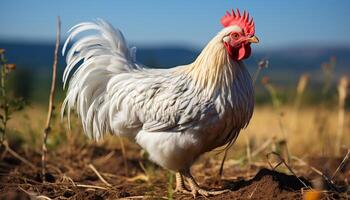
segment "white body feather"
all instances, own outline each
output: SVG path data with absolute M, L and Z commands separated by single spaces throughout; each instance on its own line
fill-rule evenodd
M 83 127 L 86 134 L 95 139 L 99 139 L 106 133 L 118 134 L 134 140 L 149 152 L 151 160 L 166 168 L 176 171 L 189 168 L 198 157 L 205 152 L 234 141 L 238 135 L 239 131 L 247 125 L 253 112 L 253 91 L 250 76 L 242 63 L 234 62 L 226 57 L 221 61 L 213 61 L 215 52 L 221 53 L 222 44 L 219 39 L 227 31 L 238 27 L 226 28 L 211 41 L 194 63 L 169 69 L 148 69 L 136 63 L 135 54 L 135 49 L 129 49 L 121 32 L 114 29 L 107 22 L 99 21 L 95 23 L 82 23 L 72 28 L 71 34 L 66 43 L 64 49 L 69 41 L 79 33 L 88 30 L 96 30 L 97 34 L 82 37 L 70 49 L 66 57 L 67 65 L 63 78 L 65 85 L 75 65 L 79 65 L 70 79 L 67 95 L 63 105 L 63 110 L 67 109 L 69 117 L 71 108 L 75 108 L 82 121 Z M 202 80 L 206 75 L 211 76 L 209 70 L 218 69 L 220 74 L 214 77 L 206 77 L 207 81 Z M 220 48 L 213 48 L 219 44 Z M 210 66 L 215 64 L 221 66 Z

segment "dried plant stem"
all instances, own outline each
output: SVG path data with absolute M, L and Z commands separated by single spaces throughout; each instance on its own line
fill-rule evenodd
M 273 141 L 272 139 L 268 139 L 266 142 L 261 145 L 261 146 L 251 153 L 250 154 L 250 159 L 254 158 L 256 156 L 267 148 L 269 147 L 269 146 Z M 223 158 L 220 165 L 219 172 L 219 176 L 221 177 L 223 173 L 224 164 L 227 156 L 228 151 L 226 150 L 228 149 L 225 149 Z M 239 162 L 246 161 L 244 160 L 249 159 L 248 157 L 244 157 L 241 159 L 239 159 Z M 255 162 L 254 164 L 256 164 Z
M 282 147 L 283 147 L 282 151 L 286 154 L 283 155 L 287 158 L 287 163 L 290 164 L 291 164 L 290 160 L 291 156 L 288 146 L 287 136 L 287 132 L 283 122 L 283 116 L 284 115 L 280 114 L 278 119 L 280 128 L 283 136 L 284 144 Z
M 148 196 L 128 196 L 130 197 L 126 197 L 115 199 L 118 200 L 124 200 L 139 199 L 153 199 L 152 197 Z M 167 197 L 157 197 L 158 199 L 162 199 L 169 200 L 169 198 Z
M 219 170 L 219 177 L 222 177 L 224 165 L 227 155 L 228 151 L 229 148 L 226 148 L 224 152 L 224 155 L 221 162 Z
M 323 96 L 323 97 L 327 97 L 328 94 L 332 84 L 332 78 L 334 74 L 334 69 L 336 66 L 336 59 L 335 57 L 331 57 L 329 62 L 324 63 L 321 65 L 322 71 L 323 69 L 324 79 L 324 84 L 322 92 Z
M 96 163 L 103 164 L 107 162 L 110 158 L 114 156 L 115 152 L 116 151 L 112 151 L 105 156 L 101 158 L 96 159 L 95 162 Z
M 118 135 L 119 141 L 121 146 L 122 154 L 123 157 L 124 169 L 126 176 L 128 176 L 128 168 L 126 156 L 125 146 L 122 138 L 120 138 L 122 137 Z
M 333 174 L 331 178 L 332 181 L 336 175 L 339 171 L 340 170 L 344 167 L 345 163 L 349 160 L 350 156 L 350 149 L 348 149 L 347 153 L 340 164 L 339 165 Z
M 269 93 L 270 94 L 274 110 L 275 109 L 279 114 L 280 112 L 281 102 L 279 98 L 276 90 L 272 84 L 271 83 L 267 83 L 266 82 L 265 87 Z
M 252 81 L 253 79 L 253 85 L 255 86 L 256 85 L 256 81 L 257 81 L 259 75 L 262 68 L 260 67 L 259 66 L 253 76 Z
M 257 85 L 256 84 L 256 82 L 260 73 L 261 70 L 268 67 L 269 63 L 270 62 L 266 59 L 263 59 L 259 61 L 257 65 L 257 69 L 253 76 L 252 81 L 253 79 L 253 86 Z
M 287 168 L 299 181 L 300 182 L 305 186 L 303 187 L 309 188 L 311 190 L 313 189 L 311 188 L 303 181 L 298 177 L 292 168 L 292 167 L 289 166 L 286 162 L 284 158 L 279 154 L 275 152 L 270 152 L 270 153 L 266 155 L 266 156 L 268 160 L 268 164 L 270 165 L 271 169 L 275 170 L 277 167 L 283 163 Z M 274 155 L 278 157 L 280 161 L 277 165 L 273 167 L 271 163 L 269 161 L 269 157 L 270 155 Z
M 248 197 L 248 199 L 252 199 L 253 196 L 257 189 L 259 185 L 260 184 L 257 184 L 253 191 Z
M 0 49 L 0 63 L 1 69 L 0 74 L 1 78 L 0 85 L 1 95 L 0 93 L 1 101 L 1 106 L 0 104 L 1 109 L 0 120 L 1 124 L 0 131 L 0 146 L 4 146 L 4 151 L 1 156 L 0 159 L 2 159 L 5 157 L 6 153 L 8 153 L 33 169 L 36 170 L 36 167 L 31 163 L 27 160 L 21 156 L 10 147 L 6 138 L 7 123 L 10 118 L 10 107 L 11 102 L 7 95 L 7 76 L 9 72 L 8 65 L 15 66 L 14 64 L 9 64 L 7 63 L 7 59 L 5 57 L 5 51 L 4 49 Z
M 8 141 L 3 141 L 2 144 L 5 148 L 5 152 L 11 153 L 10 154 L 19 160 L 33 169 L 36 170 L 36 169 L 35 165 L 34 165 L 26 159 L 21 156 L 12 149 L 10 147 L 7 142 Z
M 297 91 L 295 92 L 297 92 L 294 104 L 294 109 L 297 110 L 300 108 L 301 101 L 306 87 L 308 85 L 309 79 L 309 75 L 307 74 L 302 74 L 299 79 L 297 87 Z
M 6 80 L 7 76 L 6 69 L 6 61 L 5 56 L 3 51 L 0 56 L 1 68 L 1 80 L 0 84 L 1 90 L 1 94 L 2 100 L 1 105 L 3 108 L 3 113 L 1 114 L 1 118 L 2 126 L 0 132 L 1 132 L 0 137 L 0 142 L 3 142 L 5 139 L 6 130 L 7 122 L 9 118 L 9 111 L 7 95 L 6 90 Z
M 87 188 L 96 189 L 107 190 L 110 188 L 107 188 L 99 186 L 90 185 L 82 184 L 77 184 L 74 186 L 78 187 Z
M 330 186 L 335 190 L 337 191 L 337 189 L 334 185 L 334 182 L 331 180 L 323 173 L 321 171 L 310 165 L 308 163 L 301 159 L 295 156 L 292 157 L 292 158 L 304 165 L 308 166 L 311 170 L 323 177 L 325 181 L 327 181 Z
M 124 198 L 125 197 L 116 199 L 117 200 L 124 200 L 137 199 L 148 199 L 144 197 L 146 196 L 132 196 L 128 197 Z
M 322 176 L 325 176 L 322 172 L 314 167 L 311 166 L 303 160 L 295 156 L 293 156 L 293 160 L 294 159 L 299 162 L 303 165 L 305 165 L 309 167 L 311 169 L 316 173 Z
M 248 136 L 246 138 L 246 151 L 247 155 L 248 165 L 250 166 L 252 162 L 251 151 L 250 144 L 250 140 Z
M 98 177 L 106 186 L 111 187 L 112 185 L 106 181 L 96 169 L 92 164 L 89 164 L 89 167 Z
M 292 125 L 293 125 L 295 131 L 297 130 L 298 126 L 298 117 L 301 104 L 303 95 L 304 95 L 305 89 L 308 84 L 309 80 L 309 75 L 307 74 L 302 74 L 299 79 L 296 92 L 296 96 L 294 104 L 294 114 L 293 121 Z
M 345 110 L 345 102 L 347 95 L 347 90 L 349 82 L 347 77 L 345 76 L 341 78 L 338 85 L 338 94 L 339 98 L 338 105 L 338 121 L 337 134 L 335 148 L 336 146 L 336 155 L 340 155 L 341 147 L 341 142 L 343 135 L 344 130 Z
M 284 115 L 282 111 L 281 110 L 281 101 L 274 86 L 271 83 L 267 82 L 263 85 L 265 85 L 265 87 L 268 91 L 271 97 L 273 107 L 278 115 L 278 121 L 280 129 L 281 129 L 282 135 L 284 142 L 283 150 L 285 151 L 287 159 L 287 163 L 290 164 L 290 159 L 291 155 L 288 147 L 287 132 L 285 125 L 284 127 L 283 119 Z
M 52 200 L 52 199 L 46 196 L 42 195 L 37 195 L 36 193 L 27 191 L 21 187 L 19 186 L 18 188 L 27 194 L 30 198 L 31 199 L 46 200 Z
M 253 152 L 252 151 L 251 157 L 254 157 L 260 153 L 268 147 L 273 141 L 271 138 L 269 139 Z
M 51 123 L 52 115 L 54 108 L 54 101 L 56 85 L 56 75 L 57 71 L 58 55 L 59 46 L 60 42 L 60 38 L 61 24 L 60 17 L 57 17 L 57 26 L 56 39 L 56 43 L 54 55 L 54 60 L 52 68 L 53 68 L 52 75 L 51 90 L 50 88 L 49 105 L 47 119 L 43 135 L 42 152 L 42 171 L 43 181 L 45 181 L 46 165 L 47 144 L 47 139 L 51 129 Z

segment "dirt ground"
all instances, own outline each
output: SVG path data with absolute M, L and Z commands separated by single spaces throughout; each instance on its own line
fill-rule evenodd
M 127 158 L 123 159 L 122 149 L 108 147 L 104 145 L 88 144 L 90 145 L 72 146 L 50 152 L 47 166 L 46 183 L 42 183 L 42 178 L 40 174 L 41 156 L 40 152 L 19 150 L 15 150 L 37 167 L 33 168 L 21 162 L 10 154 L 1 149 L 2 160 L 0 162 L 0 200 L 25 199 L 82 199 L 86 200 L 113 199 L 193 199 L 192 195 L 173 193 L 175 179 L 172 174 L 148 161 L 138 148 L 128 148 Z M 349 187 L 350 173 L 350 162 L 345 163 L 334 179 L 334 184 L 329 184 L 323 178 L 308 167 L 293 166 L 297 174 L 303 177 L 296 177 L 286 170 L 282 169 L 284 173 L 269 169 L 268 165 L 253 164 L 249 166 L 245 165 L 233 164 L 229 162 L 225 165 L 224 173 L 222 178 L 218 177 L 219 162 L 208 156 L 200 159 L 192 170 L 200 185 L 209 189 L 228 189 L 232 191 L 209 199 L 311 199 L 349 199 L 350 193 Z M 342 159 L 313 158 L 308 160 L 309 164 L 321 170 L 328 168 L 329 172 L 324 172 L 327 176 L 336 170 Z M 93 170 L 93 168 L 106 180 L 105 184 Z M 204 197 L 197 197 L 197 199 L 207 199 Z

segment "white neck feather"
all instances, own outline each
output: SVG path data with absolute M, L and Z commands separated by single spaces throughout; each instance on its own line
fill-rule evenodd
M 203 50 L 195 61 L 187 66 L 186 68 L 182 68 L 181 72 L 189 74 L 195 83 L 195 85 L 201 88 L 205 88 L 207 94 L 212 95 L 216 91 L 221 89 L 223 90 L 231 85 L 234 79 L 236 70 L 242 67 L 240 62 L 233 61 L 228 54 L 226 50 L 222 41 L 223 36 L 221 35 L 224 33 L 220 33 L 215 37 L 213 38 Z

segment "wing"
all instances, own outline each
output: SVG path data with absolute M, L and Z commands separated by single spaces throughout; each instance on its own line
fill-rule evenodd
M 202 92 L 194 89 L 186 75 L 181 75 L 173 76 L 169 75 L 158 79 L 157 83 L 152 83 L 141 92 L 138 98 L 144 101 L 137 102 L 138 108 L 142 110 L 142 118 L 143 124 L 142 129 L 150 132 L 167 131 L 181 131 L 190 127 L 195 127 L 201 119 L 208 115 L 211 112 L 215 112 L 211 103 L 203 98 Z

